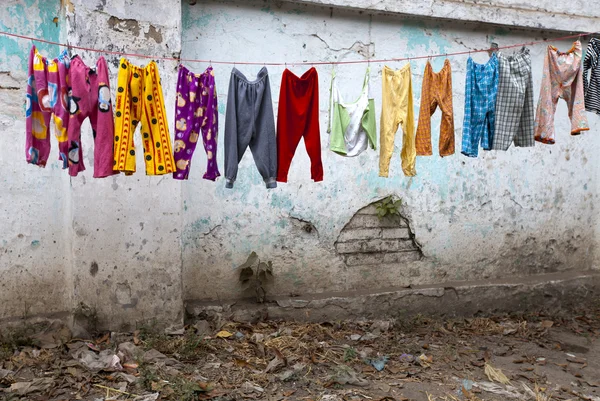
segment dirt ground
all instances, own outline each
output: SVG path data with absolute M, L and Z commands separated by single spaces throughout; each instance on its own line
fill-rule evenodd
M 148 325 L 133 333 L 100 333 L 85 339 L 73 337 L 71 331 L 57 323 L 45 328 L 28 326 L 15 330 L 3 330 L 0 351 L 0 400 L 88 400 L 92 401 L 125 400 L 149 401 L 154 400 L 325 400 L 585 400 L 600 401 L 600 308 L 555 316 L 548 314 L 497 316 L 439 321 L 420 317 L 410 321 L 345 321 L 316 324 L 270 321 L 250 325 L 219 321 L 201 321 L 187 327 L 183 335 L 156 334 Z

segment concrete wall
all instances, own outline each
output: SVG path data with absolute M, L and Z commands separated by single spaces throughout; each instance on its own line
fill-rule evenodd
M 598 162 L 591 151 L 600 143 L 596 134 L 599 117 L 589 114 L 591 133 L 571 138 L 565 102 L 560 103 L 557 114 L 557 145 L 537 145 L 533 148 L 512 148 L 507 152 L 484 152 L 475 160 L 458 154 L 442 159 L 438 155 L 417 158 L 417 177 L 405 178 L 400 168 L 401 134 L 397 135 L 389 179 L 378 177 L 379 152 L 368 151 L 355 158 L 345 159 L 327 150 L 327 125 L 330 67 L 319 67 L 322 144 L 325 179 L 321 184 L 310 181 L 309 160 L 302 145 L 297 149 L 288 182 L 274 191 L 266 191 L 249 153 L 244 157 L 234 190 L 200 180 L 203 162 L 196 162 L 191 181 L 184 186 L 183 278 L 185 299 L 219 299 L 235 297 L 239 292 L 233 270 L 252 249 L 274 262 L 276 275 L 273 293 L 280 294 L 361 290 L 442 282 L 448 280 L 473 280 L 591 268 L 594 259 L 596 182 Z M 390 16 L 372 16 L 348 11 L 284 3 L 281 7 L 260 2 L 232 2 L 208 1 L 184 8 L 182 56 L 192 58 L 259 61 L 364 60 L 369 54 L 371 58 L 407 57 L 487 48 L 492 40 L 503 46 L 542 39 L 535 33 L 448 23 L 422 22 Z M 345 264 L 347 256 L 339 253 L 340 232 L 361 208 L 390 194 L 403 198 L 403 211 L 424 254 L 423 260 L 386 263 Z M 466 56 L 452 57 L 456 138 L 459 150 L 462 131 Z M 366 65 L 345 65 L 337 68 L 341 91 L 346 100 L 353 100 L 358 94 Z M 223 120 L 230 66 L 216 66 L 220 116 Z M 532 46 L 535 101 L 538 97 L 545 45 Z M 424 60 L 412 62 L 415 115 L 417 117 Z M 378 117 L 381 103 L 381 65 L 373 65 L 372 82 Z M 270 71 L 273 94 L 278 94 L 283 67 L 271 67 Z M 433 150 L 437 149 L 440 115 L 438 110 L 433 117 Z M 255 75 L 262 66 L 237 66 L 249 76 Z M 477 62 L 486 62 L 488 55 L 482 52 L 473 56 Z M 384 242 L 376 252 L 394 253 Z M 443 58 L 432 60 L 435 71 L 442 67 Z M 307 66 L 290 66 L 299 76 Z M 571 41 L 555 43 L 567 51 Z M 400 68 L 403 63 L 390 63 L 391 68 Z M 316 229 L 305 231 L 306 221 Z
M 25 134 L 25 100 L 27 63 L 31 42 L 0 36 L 0 122 L 2 141 L 0 156 L 2 175 L 0 179 L 0 218 L 2 228 L 0 236 L 0 320 L 44 313 L 49 314 L 70 310 L 71 298 L 69 290 L 71 253 L 67 225 L 70 219 L 67 205 L 70 199 L 68 178 L 59 168 L 57 163 L 53 163 L 43 170 L 31 167 L 24 162 Z M 23 34 L 30 34 L 56 41 L 62 38 L 64 20 L 60 17 L 59 24 L 54 24 L 53 19 L 61 16 L 58 2 L 41 1 L 10 1 L 3 5 L 0 15 L 0 29 Z M 36 43 L 42 52 L 56 52 L 57 48 Z M 51 160 L 59 158 L 54 152 Z
M 206 158 L 203 148 L 197 148 L 189 182 L 177 182 L 168 177 L 146 177 L 141 169 L 134 176 L 93 179 L 90 170 L 71 180 L 55 161 L 43 169 L 25 164 L 23 98 L 29 42 L 0 37 L 0 121 L 3 131 L 0 219 L 4 223 L 0 238 L 0 322 L 20 317 L 72 312 L 81 302 L 97 311 L 101 327 L 128 328 L 155 318 L 164 326 L 179 326 L 183 320 L 183 300 L 222 300 L 242 297 L 234 270 L 253 250 L 274 264 L 275 278 L 267 293 L 275 295 L 330 293 L 340 291 L 372 291 L 392 287 L 532 275 L 561 271 L 580 271 L 595 267 L 597 228 L 596 214 L 598 161 L 596 157 L 598 117 L 588 114 L 592 131 L 579 137 L 570 137 L 565 103 L 558 104 L 556 145 L 481 154 L 477 160 L 458 155 L 442 159 L 438 156 L 417 158 L 417 177 L 404 178 L 400 168 L 401 135 L 399 131 L 388 179 L 378 177 L 378 152 L 369 151 L 348 160 L 326 150 L 330 66 L 319 67 L 321 134 L 325 179 L 321 184 L 310 181 L 309 161 L 302 143 L 298 148 L 287 183 L 267 192 L 248 151 L 242 161 L 234 190 L 225 190 L 223 178 L 215 183 L 202 179 Z M 0 28 L 85 46 L 171 57 L 253 61 L 357 60 L 453 52 L 487 47 L 492 40 L 502 45 L 540 40 L 540 33 L 435 21 L 425 22 L 311 5 L 256 1 L 203 1 L 193 5 L 175 0 L 135 2 L 120 0 L 64 1 L 62 6 L 39 1 L 16 0 L 0 11 Z M 456 140 L 459 150 L 462 130 L 465 56 L 452 58 Z M 390 194 L 403 199 L 402 217 L 394 227 L 381 227 L 370 204 Z M 220 122 L 218 161 L 223 173 L 223 126 L 230 66 L 215 64 Z M 347 65 L 338 67 L 340 90 L 347 100 L 357 97 L 366 65 Z M 171 125 L 175 96 L 176 62 L 158 62 Z M 532 47 L 535 98 L 537 102 L 545 46 Z M 412 61 L 415 114 L 417 118 L 424 61 Z M 381 104 L 381 65 L 372 65 L 372 83 L 378 118 Z M 269 67 L 275 112 L 283 67 Z M 83 143 L 86 166 L 93 165 L 91 130 L 86 123 Z M 111 71 L 111 84 L 115 85 L 119 56 L 105 55 Z M 439 111 L 433 116 L 433 149 L 437 149 Z M 261 66 L 238 66 L 248 77 L 257 73 Z M 91 66 L 99 55 L 80 51 L 84 60 Z M 56 55 L 57 47 L 40 47 L 45 54 Z M 206 64 L 187 64 L 199 74 Z M 308 67 L 289 65 L 299 75 Z M 486 62 L 487 54 L 476 54 L 475 61 Z M 443 59 L 433 60 L 434 70 L 441 68 Z M 564 50 L 570 46 L 569 41 L 555 44 Z M 58 159 L 55 144 L 50 160 Z M 148 59 L 132 59 L 142 66 Z M 394 69 L 405 63 L 390 63 Z

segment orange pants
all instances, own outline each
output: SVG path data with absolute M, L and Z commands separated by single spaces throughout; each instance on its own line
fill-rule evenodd
M 431 64 L 427 62 L 424 73 L 422 88 L 418 126 L 416 134 L 416 153 L 420 156 L 425 156 L 432 155 L 431 132 L 431 118 L 438 105 L 442 112 L 442 117 L 440 129 L 439 148 L 439 152 L 440 156 L 448 156 L 455 153 L 455 142 L 453 112 L 451 66 L 449 60 L 446 59 L 443 67 L 437 74 L 433 70 Z

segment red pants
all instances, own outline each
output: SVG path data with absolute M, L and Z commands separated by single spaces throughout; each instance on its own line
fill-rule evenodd
M 277 143 L 278 159 L 277 182 L 287 182 L 288 173 L 293 156 L 301 138 L 304 137 L 305 146 L 311 161 L 311 178 L 316 182 L 323 180 L 323 169 L 321 157 L 321 149 L 319 119 L 318 76 L 317 70 L 313 67 L 304 73 L 300 78 L 287 69 L 283 73 L 280 92 L 277 127 Z

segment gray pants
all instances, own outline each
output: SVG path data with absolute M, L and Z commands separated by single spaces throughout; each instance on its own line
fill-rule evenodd
M 258 73 L 256 81 L 249 81 L 236 67 L 232 70 L 229 87 L 225 123 L 225 168 L 226 188 L 232 188 L 237 176 L 238 165 L 247 147 L 249 146 L 258 170 L 268 188 L 276 188 L 277 160 L 277 153 L 274 117 L 268 72 L 265 66 Z

